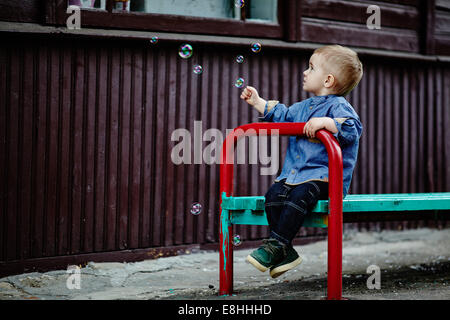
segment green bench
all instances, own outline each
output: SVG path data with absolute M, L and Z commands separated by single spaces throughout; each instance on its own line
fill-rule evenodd
M 442 193 L 411 193 L 389 194 L 349 194 L 343 200 L 343 213 L 383 212 L 434 211 L 443 211 L 450 210 L 450 192 L 444 192 Z M 228 197 L 222 193 L 222 210 L 227 210 L 231 224 L 240 225 L 268 225 L 264 207 L 265 197 L 260 196 Z M 303 226 L 309 227 L 328 228 L 328 200 L 320 200 L 310 215 L 306 216 Z
M 450 192 L 446 193 L 383 194 L 351 194 L 346 196 L 342 201 L 342 217 L 353 213 L 357 216 L 366 213 L 370 215 L 377 213 L 397 212 L 404 215 L 408 212 L 418 212 L 421 214 L 424 212 L 450 211 Z M 328 228 L 328 250 L 329 254 L 328 263 L 328 298 L 341 299 L 341 275 L 342 269 L 341 261 L 342 257 L 341 248 L 342 244 L 336 241 L 336 236 L 330 236 L 329 217 L 329 200 L 320 200 L 310 214 L 305 217 L 303 227 L 307 227 Z M 264 206 L 265 200 L 265 196 L 246 196 L 242 197 L 228 196 L 223 191 L 222 196 L 222 219 L 227 219 L 229 226 L 234 225 L 268 225 Z M 342 237 L 342 228 L 338 234 L 340 240 Z M 224 268 L 222 274 L 226 273 L 227 269 Z M 232 258 L 232 253 L 227 257 Z M 225 260 L 222 265 L 227 265 Z

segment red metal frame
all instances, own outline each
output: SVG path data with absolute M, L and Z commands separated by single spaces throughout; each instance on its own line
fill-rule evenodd
M 222 212 L 221 204 L 223 192 L 228 196 L 233 196 L 233 185 L 234 151 L 237 141 L 244 136 L 263 135 L 303 136 L 303 130 L 305 123 L 251 123 L 236 128 L 228 135 L 223 143 L 221 155 L 220 178 L 220 227 L 219 231 L 220 253 L 220 282 L 219 295 L 230 295 L 233 291 L 233 247 L 231 243 L 232 226 L 229 221 L 227 214 Z M 328 154 L 329 164 L 329 205 L 328 228 L 328 282 L 327 299 L 334 300 L 342 299 L 342 232 L 343 220 L 342 216 L 343 198 L 343 170 L 342 153 L 339 144 L 332 134 L 323 129 L 316 132 L 316 137 L 324 144 Z

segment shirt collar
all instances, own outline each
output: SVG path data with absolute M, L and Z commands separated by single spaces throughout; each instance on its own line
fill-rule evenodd
M 315 96 L 311 97 L 311 106 L 315 106 L 331 98 L 336 97 L 336 95 L 334 94 L 328 94 L 330 95 L 320 96 Z

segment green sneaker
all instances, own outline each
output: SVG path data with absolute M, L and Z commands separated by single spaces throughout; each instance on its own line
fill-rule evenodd
M 270 274 L 272 278 L 276 278 L 284 273 L 289 270 L 299 265 L 302 261 L 302 259 L 298 254 L 295 249 L 291 246 L 290 245 L 287 249 L 287 255 L 282 261 L 270 268 Z
M 264 272 L 271 267 L 283 260 L 286 255 L 285 248 L 277 240 L 273 239 L 264 239 L 262 244 L 258 249 L 254 250 L 251 254 L 247 256 L 247 261 L 255 267 L 262 272 Z

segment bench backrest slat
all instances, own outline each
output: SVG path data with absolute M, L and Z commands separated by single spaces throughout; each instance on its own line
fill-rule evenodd
M 343 201 L 343 212 L 381 212 L 404 211 L 450 210 L 450 192 L 448 193 L 440 193 L 388 194 L 369 194 L 347 195 Z M 233 197 L 227 197 L 223 194 L 222 203 L 222 209 L 230 212 L 231 224 L 256 225 L 268 225 L 266 215 L 264 209 L 264 202 L 265 198 L 261 196 Z M 310 215 L 307 216 L 304 222 L 304 226 L 326 228 L 328 225 L 328 200 L 320 200 Z
M 450 210 L 450 193 L 416 193 L 414 194 L 387 194 L 347 195 L 343 201 L 343 212 L 371 212 L 394 211 L 414 211 L 437 210 Z M 328 212 L 328 201 L 324 200 L 320 200 L 317 205 L 312 211 L 324 213 Z

